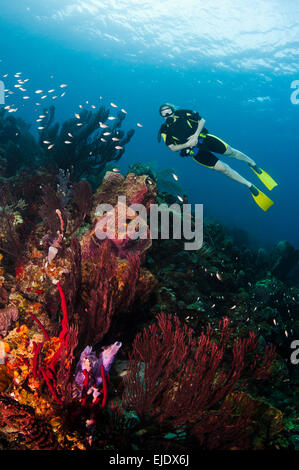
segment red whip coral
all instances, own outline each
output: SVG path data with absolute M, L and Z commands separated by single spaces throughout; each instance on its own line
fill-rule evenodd
M 63 314 L 62 325 L 62 329 L 59 335 L 60 344 L 59 347 L 53 356 L 45 371 L 40 365 L 39 369 L 44 380 L 55 401 L 59 404 L 62 404 L 61 400 L 58 396 L 56 390 L 57 385 L 56 382 L 56 368 L 57 364 L 61 357 L 62 349 L 67 348 L 68 344 L 69 329 L 67 313 L 67 309 L 65 297 L 62 289 L 59 282 L 56 282 L 57 287 L 61 298 L 61 306 Z
M 255 334 L 251 333 L 249 338 L 237 340 L 233 346 L 230 368 L 226 365 L 228 345 L 231 334 L 228 318 L 224 318 L 219 325 L 218 341 L 209 325 L 197 340 L 193 335 L 193 331 L 185 325 L 181 325 L 177 317 L 159 314 L 156 322 L 136 336 L 129 358 L 128 372 L 123 400 L 126 407 L 134 410 L 141 419 L 152 419 L 162 426 L 183 427 L 196 437 L 204 448 L 226 448 L 233 442 L 246 447 L 247 428 L 250 421 L 250 408 L 247 404 L 246 395 L 238 390 L 241 379 L 250 377 L 261 378 L 267 375 L 274 356 L 274 349 L 267 346 L 263 361 L 256 353 L 258 340 Z M 254 355 L 253 360 L 249 360 Z
M 35 387 L 39 383 L 39 387 L 44 381 L 56 403 L 61 405 L 64 397 L 60 397 L 58 390 L 57 372 L 59 372 L 58 363 L 60 368 L 69 369 L 73 349 L 76 346 L 74 338 L 74 329 L 70 330 L 68 322 L 67 307 L 64 294 L 59 282 L 55 282 L 57 286 L 61 299 L 61 306 L 63 314 L 62 323 L 62 328 L 58 338 L 54 337 L 50 338 L 46 330 L 43 325 L 39 320 L 32 312 L 28 312 L 33 319 L 38 325 L 42 331 L 44 336 L 44 341 L 37 343 L 33 340 L 32 345 L 33 357 L 31 366 L 25 356 L 17 356 L 13 362 L 7 365 L 14 371 L 17 367 L 24 368 L 24 365 L 35 381 L 31 382 Z M 69 347 L 69 339 L 71 333 L 72 338 L 70 348 Z M 69 372 L 65 369 L 65 381 Z M 29 345 L 29 338 L 26 336 L 25 340 Z M 70 358 L 67 357 L 66 351 L 70 352 Z M 62 378 L 60 370 L 59 379 Z
M 67 309 L 66 300 L 63 291 L 59 282 L 56 283 L 61 299 L 61 306 L 63 314 L 62 325 L 62 329 L 59 338 L 61 342 L 67 345 L 68 335 L 68 327 L 69 329 L 68 320 Z

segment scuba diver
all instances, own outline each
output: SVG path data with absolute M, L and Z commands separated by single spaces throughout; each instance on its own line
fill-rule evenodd
M 248 163 L 250 167 L 268 189 L 271 190 L 278 184 L 267 173 L 256 165 L 255 161 L 243 153 L 231 147 L 219 138 L 209 133 L 205 126 L 205 120 L 196 112 L 184 109 L 179 110 L 173 105 L 169 103 L 160 105 L 159 112 L 165 121 L 160 128 L 157 141 L 161 142 L 161 136 L 169 149 L 175 152 L 179 151 L 182 157 L 192 156 L 195 161 L 209 168 L 220 172 L 232 179 L 248 187 L 255 201 L 264 212 L 269 209 L 274 202 L 269 198 L 254 185 L 243 177 L 224 162 L 216 157 L 214 153 L 224 155 Z

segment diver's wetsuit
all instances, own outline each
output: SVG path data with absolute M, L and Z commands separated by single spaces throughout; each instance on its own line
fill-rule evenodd
M 180 152 L 181 156 L 192 156 L 194 160 L 201 164 L 210 168 L 214 168 L 216 164 L 219 160 L 212 152 L 220 154 L 225 154 L 228 148 L 228 144 L 223 141 L 217 137 L 213 135 L 200 133 L 200 134 L 197 146 L 192 149 L 185 149 Z
M 166 103 L 160 107 L 160 115 L 165 118 L 165 122 L 160 128 L 158 136 L 158 142 L 162 138 L 169 149 L 175 152 L 180 151 L 181 157 L 192 156 L 195 161 L 207 167 L 223 174 L 235 181 L 248 187 L 256 203 L 265 211 L 274 203 L 254 185 L 246 179 L 224 162 L 215 156 L 213 152 L 223 155 L 248 163 L 254 172 L 259 178 L 270 190 L 278 184 L 264 170 L 260 169 L 252 159 L 240 151 L 233 148 L 219 138 L 213 135 L 204 127 L 199 134 L 200 125 L 205 122 L 197 112 L 189 110 L 175 110 L 173 106 Z
M 205 166 L 220 172 L 233 179 L 251 188 L 252 184 L 232 169 L 225 163 L 217 158 L 212 152 L 214 152 L 234 158 L 245 162 L 254 167 L 255 162 L 248 156 L 236 149 L 231 148 L 230 146 L 219 138 L 209 133 L 207 129 L 203 128 L 201 133 L 199 134 L 198 141 L 195 147 L 191 148 L 186 148 L 180 151 L 181 157 L 192 156 L 195 161 Z M 190 110 L 176 110 L 173 117 L 167 118 L 165 123 L 160 128 L 159 134 L 163 139 L 167 146 L 173 145 L 174 146 L 186 143 L 190 136 L 194 135 L 198 127 L 198 123 L 202 118 L 198 113 Z
M 196 132 L 198 126 L 198 122 L 202 117 L 196 112 L 189 110 L 180 109 L 182 110 L 176 110 L 173 117 L 168 117 L 165 122 L 160 128 L 159 134 L 163 139 L 167 146 L 174 144 L 174 145 L 181 144 L 186 142 L 188 138 Z M 208 132 L 208 130 L 204 128 L 202 132 Z
M 198 113 L 190 110 L 176 110 L 173 117 L 166 119 L 166 122 L 160 127 L 160 134 L 167 146 L 181 144 L 186 142 L 188 138 L 196 132 L 199 120 L 202 118 Z M 197 146 L 192 149 L 185 149 L 180 152 L 180 156 L 191 156 L 200 164 L 213 168 L 219 159 L 211 152 L 215 152 L 220 154 L 224 154 L 228 148 L 227 144 L 217 137 L 209 134 L 207 129 L 203 128 L 202 132 L 200 133 Z

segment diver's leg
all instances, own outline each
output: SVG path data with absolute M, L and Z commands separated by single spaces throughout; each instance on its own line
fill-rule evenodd
M 192 157 L 199 163 L 210 168 L 220 172 L 230 178 L 240 183 L 245 185 L 251 189 L 252 183 L 247 180 L 234 170 L 228 165 L 224 162 L 218 159 L 212 152 L 200 150 L 197 154 Z
M 224 153 L 224 155 L 231 157 L 238 160 L 243 161 L 247 163 L 251 166 L 255 167 L 256 165 L 255 161 L 243 153 L 238 150 L 233 148 L 228 145 L 226 150 Z
M 204 140 L 205 149 L 209 150 L 209 151 L 217 153 L 228 156 L 234 158 L 238 160 L 247 162 L 251 166 L 255 166 L 255 162 L 249 157 L 243 153 L 238 150 L 231 147 L 224 141 L 218 137 L 211 134 L 207 134 Z
M 215 170 L 240 183 L 247 186 L 249 189 L 253 186 L 251 182 L 242 177 L 239 173 L 234 170 L 228 165 L 219 159 L 213 168 Z
M 218 160 L 218 161 L 214 167 L 215 170 L 220 172 L 224 174 L 230 178 L 248 187 L 255 201 L 259 206 L 262 210 L 266 211 L 273 205 L 273 201 L 270 199 L 255 186 L 244 178 L 222 161 Z

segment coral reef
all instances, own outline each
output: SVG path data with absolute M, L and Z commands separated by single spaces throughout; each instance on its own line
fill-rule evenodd
M 3 181 L 16 175 L 22 170 L 41 169 L 47 166 L 48 171 L 71 170 L 73 182 L 85 177 L 89 177 L 91 182 L 95 181 L 95 184 L 99 184 L 98 175 L 104 170 L 107 163 L 120 160 L 125 151 L 125 145 L 129 143 L 134 134 L 134 130 L 129 130 L 126 134 L 121 128 L 122 123 L 126 116 L 123 112 L 118 112 L 116 118 L 111 125 L 105 124 L 109 116 L 109 109 L 103 106 L 94 112 L 84 109 L 75 117 L 69 119 L 62 124 L 54 123 L 56 107 L 52 106 L 48 109 L 44 109 L 42 116 L 38 142 L 30 132 L 30 126 L 21 119 L 9 115 L 5 109 L 0 109 L 0 175 Z M 106 135 L 109 127 L 109 135 Z
M 145 302 L 155 286 L 154 277 L 140 265 L 144 262 L 145 252 L 151 247 L 151 240 L 136 240 L 133 249 L 127 239 L 119 250 L 117 235 L 106 240 L 100 240 L 94 235 L 99 219 L 95 208 L 110 194 L 109 202 L 116 204 L 115 194 L 126 197 L 129 205 L 134 201 L 148 205 L 155 200 L 154 185 L 147 185 L 144 177 L 118 175 L 118 185 L 114 185 L 115 195 L 108 187 L 116 174 L 108 173 L 94 197 L 87 181 L 71 182 L 68 173 L 60 171 L 58 183 L 56 177 L 50 178 L 34 196 L 37 202 L 31 232 L 16 254 L 7 249 L 8 244 L 2 243 L 2 250 L 15 266 L 15 277 L 7 273 L 5 267 L 1 267 L 1 294 L 0 322 L 3 344 L 7 345 L 7 350 L 3 355 L 4 364 L 1 370 L 1 391 L 8 391 L 14 398 L 7 409 L 22 405 L 32 407 L 24 419 L 24 426 L 29 418 L 28 437 L 22 445 L 26 446 L 30 439 L 30 433 L 34 426 L 34 413 L 44 419 L 58 435 L 59 446 L 66 448 L 81 448 L 93 442 L 93 426 L 100 409 L 107 404 L 108 388 L 106 374 L 121 343 L 117 343 L 103 350 L 97 363 L 97 379 L 93 380 L 95 369 L 90 365 L 92 356 L 91 347 L 103 342 L 107 334 L 113 332 L 115 318 L 128 317 L 133 302 Z M 70 407 L 76 407 L 78 420 L 87 421 L 80 436 L 70 430 L 66 431 L 64 417 Z M 90 354 L 86 356 L 86 347 L 81 355 L 81 366 L 84 355 L 85 367 L 80 371 L 84 376 L 81 392 L 74 395 L 74 383 L 78 383 L 80 372 L 75 367 L 75 350 L 88 346 Z M 17 239 L 18 227 L 24 225 L 24 220 L 14 219 L 7 211 L 12 242 Z M 24 219 L 33 213 L 32 201 L 23 204 Z M 18 441 L 22 426 L 21 415 L 14 435 Z M 11 426 L 9 413 L 1 431 L 5 437 L 7 426 Z M 94 401 L 84 403 L 92 390 Z M 125 329 L 127 322 L 119 321 Z M 34 446 L 39 447 L 39 436 Z M 103 393 L 102 406 L 98 404 Z M 130 220 L 137 217 L 136 212 Z M 100 382 L 104 388 L 99 389 Z M 50 448 L 52 444 L 44 444 Z
M 271 446 L 278 448 L 292 446 L 291 442 L 298 442 L 296 430 L 298 402 L 296 393 L 298 380 L 298 369 L 290 360 L 290 346 L 298 337 L 299 330 L 298 315 L 299 291 L 297 285 L 296 277 L 288 277 L 285 283 L 277 278 L 272 271 L 273 263 L 273 254 L 263 249 L 251 249 L 246 245 L 238 245 L 231 234 L 218 223 L 210 222 L 205 224 L 203 247 L 197 252 L 185 252 L 180 240 L 156 241 L 146 259 L 146 264 L 155 276 L 158 282 L 155 301 L 151 308 L 152 313 L 166 311 L 175 314 L 195 330 L 199 334 L 208 322 L 216 329 L 220 318 L 227 315 L 234 330 L 233 335 L 243 337 L 251 330 L 258 332 L 261 346 L 273 342 L 276 346 L 278 354 L 271 378 L 261 388 L 259 384 L 251 385 L 250 391 L 256 396 L 266 397 L 268 403 L 283 411 L 285 427 L 282 438 L 273 439 Z M 290 260 L 290 269 L 295 264 Z M 271 445 L 267 442 L 260 445 Z M 288 248 L 294 253 L 294 248 Z
M 219 223 L 205 224 L 204 243 L 200 251 L 184 251 L 182 240 L 151 240 L 147 217 L 151 205 L 157 202 L 175 203 L 178 189 L 170 170 L 160 173 L 149 165 L 134 164 L 125 176 L 114 170 L 104 171 L 107 162 L 119 159 L 132 135 L 119 130 L 125 115 L 119 114 L 105 137 L 102 125 L 108 118 L 108 110 L 101 108 L 97 113 L 84 112 L 60 126 L 54 123 L 54 109 L 46 110 L 39 143 L 32 146 L 32 170 L 26 162 L 27 154 L 25 142 L 31 142 L 28 127 L 2 113 L 0 119 L 0 143 L 3 166 L 0 194 L 0 443 L 10 449 L 136 449 L 184 450 L 195 449 L 294 448 L 296 444 L 296 420 L 295 389 L 298 378 L 296 369 L 289 361 L 289 345 L 298 332 L 297 251 L 284 241 L 270 253 L 261 249 L 257 252 L 235 241 L 245 240 L 245 234 L 227 232 Z M 16 145 L 15 125 L 24 133 L 19 159 L 7 170 L 8 145 Z M 145 212 L 140 216 L 138 203 L 143 205 Z M 147 237 L 138 236 L 140 227 Z
M 22 450 L 26 449 L 35 450 L 58 450 L 59 446 L 52 428 L 49 424 L 45 423 L 41 418 L 36 417 L 34 411 L 31 407 L 21 404 L 16 400 L 4 394 L 0 394 L 0 427 L 3 431 L 7 427 L 6 435 L 15 442 L 18 437 L 17 449 Z
M 256 354 L 258 343 L 256 335 L 252 333 L 245 339 L 236 341 L 232 348 L 231 368 L 224 367 L 225 357 L 231 334 L 227 317 L 220 322 L 218 330 L 218 343 L 213 337 L 213 332 L 209 326 L 196 340 L 192 335 L 192 330 L 185 325 L 181 326 L 177 317 L 160 314 L 157 319 L 157 324 L 153 324 L 136 337 L 133 344 L 133 350 L 129 357 L 128 372 L 123 400 L 124 406 L 134 411 L 142 421 L 150 419 L 159 423 L 161 432 L 164 428 L 173 433 L 182 428 L 186 434 L 194 434 L 202 449 L 215 449 L 246 448 L 250 444 L 246 431 L 250 424 L 251 410 L 246 394 L 236 392 L 242 380 L 254 377 L 261 379 L 269 374 L 275 353 L 272 347 L 266 347 L 264 359 Z M 244 409 L 239 417 L 236 411 L 240 408 Z M 252 361 L 248 360 L 252 354 Z M 235 420 L 232 416 L 238 416 Z
M 145 163 L 136 162 L 128 167 L 128 171 L 133 173 L 136 175 L 146 175 L 150 177 L 156 184 L 159 193 L 164 193 L 164 197 L 168 194 L 174 195 L 176 196 L 183 193 L 183 189 L 182 187 L 175 178 L 175 174 L 173 169 L 169 168 L 163 169 L 157 169 L 155 163 L 143 164 Z
M 55 113 L 55 108 L 52 106 L 44 111 L 45 118 L 43 119 L 39 139 L 39 144 L 43 148 L 48 165 L 65 170 L 72 170 L 72 177 L 75 181 L 81 178 L 91 176 L 94 172 L 99 173 L 105 168 L 106 164 L 112 161 L 119 161 L 125 150 L 124 146 L 130 141 L 134 134 L 133 129 L 126 133 L 120 129 L 122 122 L 125 118 L 125 114 L 119 111 L 115 120 L 110 127 L 105 123 L 109 116 L 109 110 L 103 106 L 95 112 L 83 110 L 75 117 L 64 122 L 60 128 L 59 123 L 54 123 Z M 109 128 L 109 136 L 106 135 L 107 131 L 103 125 Z M 117 138 L 117 145 L 114 143 Z

